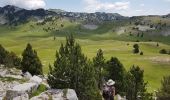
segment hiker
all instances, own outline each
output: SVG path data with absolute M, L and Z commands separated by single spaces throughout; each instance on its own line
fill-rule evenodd
M 110 79 L 111 80 L 107 80 L 109 81 L 105 84 L 104 83 L 103 90 L 103 96 L 104 100 L 114 100 L 115 92 L 115 87 L 113 85 L 116 83 L 114 81 Z

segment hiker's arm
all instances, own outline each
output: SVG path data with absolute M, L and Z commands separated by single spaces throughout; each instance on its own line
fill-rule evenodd
M 115 96 L 115 88 L 113 88 L 113 96 Z

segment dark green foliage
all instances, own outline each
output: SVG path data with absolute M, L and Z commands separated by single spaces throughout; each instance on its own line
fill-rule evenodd
M 138 99 L 140 95 L 140 99 L 143 100 L 152 100 L 152 94 L 147 93 L 147 91 L 146 87 L 147 83 L 145 83 L 143 77 L 144 79 L 144 71 L 139 68 L 141 67 L 136 66 L 138 67 L 132 66 L 134 67 L 131 67 L 129 72 L 128 73 L 126 77 L 127 82 L 125 83 L 127 83 L 126 86 L 127 99 L 130 100 L 138 100 Z
M 138 44 L 134 44 L 133 47 L 134 48 L 133 53 L 135 54 L 139 53 L 139 45 Z
M 156 46 L 159 47 L 159 43 L 158 42 Z
M 140 55 L 143 55 L 143 52 L 141 50 Z
M 161 54 L 167 54 L 168 53 L 166 49 L 162 49 L 158 52 Z
M 5 59 L 5 65 L 8 67 L 18 67 L 19 69 L 21 62 L 21 58 L 17 57 L 15 53 L 13 52 L 9 52 L 11 53 L 8 53 Z
M 0 64 L 5 64 L 5 59 L 8 53 L 8 51 L 6 51 L 4 47 L 1 45 L 0 46 Z
M 115 81 L 116 83 L 115 82 L 116 93 L 119 93 L 120 94 L 125 91 L 125 79 L 126 71 L 124 67 L 120 61 L 116 58 L 112 57 L 107 63 L 107 69 L 108 75 L 108 79 L 111 79 Z
M 157 92 L 158 100 L 170 100 L 170 76 L 165 76 L 167 77 L 164 77 L 161 83 L 162 84 L 160 89 L 158 93 Z
M 19 68 L 21 60 L 14 52 L 9 52 L 6 50 L 5 50 L 4 46 L 3 48 L 1 44 L 0 46 L 0 64 L 3 64 L 7 67 L 18 67 Z
M 63 89 L 70 88 L 75 89 L 78 96 L 80 100 L 101 100 L 101 96 L 97 87 L 97 84 L 95 78 L 95 72 L 94 68 L 89 60 L 84 55 L 79 44 L 75 43 L 75 41 L 72 35 L 66 38 L 66 43 L 65 45 L 61 44 L 61 46 L 58 53 L 57 51 L 56 54 L 56 59 L 54 63 L 54 68 L 50 67 L 52 66 L 49 67 L 50 71 L 48 77 L 48 82 L 51 87 L 54 88 L 59 89 L 57 88 Z
M 93 65 L 95 69 L 95 72 L 96 80 L 98 84 L 98 88 L 101 89 L 102 89 L 103 82 L 102 81 L 104 77 L 104 70 L 103 70 L 105 66 L 106 66 L 105 61 L 103 54 L 103 52 L 100 48 L 97 53 L 96 57 L 93 58 Z
M 27 44 L 27 46 L 25 50 L 23 51 L 22 55 L 23 57 L 21 63 L 22 70 L 23 72 L 27 72 L 27 71 L 31 73 L 33 75 L 42 75 L 43 74 L 42 69 L 42 65 L 40 60 L 38 56 L 36 51 L 32 49 L 32 48 L 31 44 Z

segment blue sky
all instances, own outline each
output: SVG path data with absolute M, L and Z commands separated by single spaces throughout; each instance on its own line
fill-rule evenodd
M 28 9 L 45 8 L 47 9 L 52 8 L 61 9 L 66 11 L 81 12 L 106 12 L 115 13 L 119 13 L 125 16 L 129 16 L 144 15 L 162 15 L 170 13 L 170 0 L 0 0 L 0 6 L 3 6 L 9 4 L 14 5 Z

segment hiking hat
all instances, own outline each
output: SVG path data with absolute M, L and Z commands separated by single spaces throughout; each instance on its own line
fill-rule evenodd
M 108 86 L 111 86 L 115 84 L 115 83 L 116 82 L 111 79 L 109 79 L 107 83 Z

